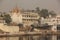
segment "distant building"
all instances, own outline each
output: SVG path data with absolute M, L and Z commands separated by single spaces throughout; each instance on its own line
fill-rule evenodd
M 39 16 L 38 14 L 34 12 L 29 12 L 27 11 L 23 13 L 22 16 L 23 23 L 26 25 L 30 25 L 36 22 L 38 22 Z
M 11 14 L 12 22 L 18 24 L 22 23 L 22 15 L 18 8 L 17 7 L 13 9 L 10 14 Z
M 41 20 L 41 24 L 43 24 L 47 23 L 49 25 L 53 25 L 57 23 L 56 18 L 51 18 L 53 17 L 49 18 L 44 18 L 46 19 L 42 18 Z
M 58 20 L 57 17 L 52 18 L 51 16 L 50 18 L 42 19 L 41 20 L 41 24 L 46 24 L 47 22 L 48 25 L 52 25 L 52 26 L 51 30 L 56 31 L 57 31 L 57 29 L 58 21 L 56 20 Z
M 52 17 L 44 19 L 43 17 L 41 20 L 41 24 L 45 24 L 52 25 L 51 30 L 56 32 L 57 30 L 57 25 L 59 24 L 58 21 L 57 17 L 58 19 L 58 17 L 57 16 L 53 18 Z M 51 40 L 57 40 L 57 36 L 55 35 L 56 36 L 52 36 Z
M 15 8 L 10 12 L 12 20 L 12 22 L 14 22 L 18 24 L 21 23 L 25 25 L 30 25 L 37 21 L 39 18 L 39 17 L 38 13 L 30 11 L 23 11 L 18 9 L 20 8 L 15 7 L 17 8 Z
M 45 18 L 41 18 L 41 24 L 49 23 L 47 24 L 51 25 L 53 25 L 57 24 L 55 25 L 60 24 L 60 15 L 55 16 L 57 17 L 51 17 L 43 19 Z
M 57 15 L 56 17 L 57 21 L 56 19 L 58 25 L 59 23 L 60 25 L 60 15 Z

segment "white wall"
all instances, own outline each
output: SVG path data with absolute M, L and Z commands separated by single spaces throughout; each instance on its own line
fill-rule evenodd
M 19 13 L 21 12 L 17 13 L 12 13 L 11 18 L 12 18 L 12 22 L 18 23 L 16 24 L 22 23 L 22 15 Z
M 6 32 L 14 33 L 15 32 L 19 32 L 19 27 L 17 26 L 8 26 L 1 23 L 0 24 L 0 29 Z

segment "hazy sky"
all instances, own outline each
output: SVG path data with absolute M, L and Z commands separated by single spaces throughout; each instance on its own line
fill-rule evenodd
M 45 10 L 45 8 L 49 10 L 53 10 L 58 13 L 59 13 L 60 9 L 59 3 L 60 5 L 60 0 L 4 0 L 0 1 L 0 11 L 8 11 L 15 7 L 17 3 L 18 7 L 25 9 L 35 9 L 37 6 L 41 8 L 40 9 L 44 8 Z

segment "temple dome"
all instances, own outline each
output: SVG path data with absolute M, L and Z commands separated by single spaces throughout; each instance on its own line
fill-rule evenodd
M 21 9 L 17 7 L 16 7 L 12 9 L 11 12 L 16 13 L 21 12 Z

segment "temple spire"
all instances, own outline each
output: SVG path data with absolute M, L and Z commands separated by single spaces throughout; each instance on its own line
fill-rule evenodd
M 18 6 L 18 1 L 16 1 L 15 7 L 10 11 L 13 12 L 17 13 L 21 11 L 19 7 Z

